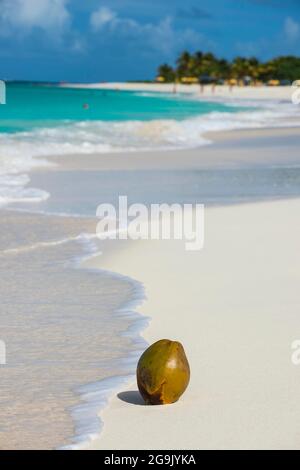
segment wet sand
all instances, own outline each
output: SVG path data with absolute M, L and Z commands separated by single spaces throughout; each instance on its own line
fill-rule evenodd
M 81 385 L 98 382 L 98 390 L 102 388 L 101 380 L 131 372 L 130 366 L 123 361 L 137 346 L 133 344 L 132 335 L 121 336 L 135 321 L 134 314 L 116 314 L 134 296 L 134 288 L 129 281 L 98 272 L 79 269 L 76 260 L 91 255 L 91 245 L 83 238 L 77 238 L 83 233 L 93 233 L 96 220 L 38 215 L 2 210 L 1 215 L 0 256 L 1 340 L 5 341 L 7 352 L 7 364 L 1 368 L 0 429 L 0 449 L 51 449 L 71 444 L 75 435 L 86 433 L 100 431 L 101 424 L 96 415 L 96 407 L 86 406 L 84 416 L 74 421 L 82 405 Z
M 59 170 L 59 172 L 76 170 L 85 171 L 112 171 L 151 170 L 202 169 L 217 168 L 252 167 L 289 166 L 299 164 L 299 148 L 300 134 L 299 127 L 289 128 L 248 129 L 206 133 L 206 137 L 213 145 L 202 146 L 194 149 L 157 151 L 144 151 L 102 154 L 82 155 L 73 155 L 62 157 L 50 156 L 46 158 L 58 166 L 47 168 L 46 172 L 41 169 L 34 172 L 32 176 L 39 175 L 45 175 L 49 172 Z M 250 152 L 250 148 L 260 148 L 261 152 Z M 33 179 L 32 179 L 35 185 L 40 181 Z M 40 182 L 44 183 L 44 179 Z

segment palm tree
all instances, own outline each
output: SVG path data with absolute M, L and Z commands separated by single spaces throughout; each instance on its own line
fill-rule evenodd
M 172 67 L 167 64 L 162 64 L 164 65 L 159 66 L 158 71 L 158 76 L 163 77 L 165 82 L 174 82 L 175 80 L 175 72 Z
M 278 57 L 262 64 L 256 57 L 236 57 L 231 63 L 223 59 L 219 59 L 212 53 L 204 53 L 200 51 L 191 54 L 187 51 L 183 51 L 177 60 L 175 70 L 167 64 L 163 64 L 159 69 L 159 74 L 164 77 L 166 81 L 173 81 L 179 78 L 186 77 L 202 77 L 208 81 L 211 81 L 222 78 L 235 78 L 242 81 L 247 77 L 251 78 L 247 81 L 255 80 L 260 80 L 265 82 L 271 79 L 285 80 L 293 81 L 300 77 L 300 58 L 291 56 Z
M 190 53 L 186 51 L 184 51 L 179 57 L 177 60 L 177 74 L 179 78 L 180 78 L 184 76 L 189 76 L 193 65 L 193 62 L 192 57 Z
M 234 78 L 238 79 L 242 79 L 247 76 L 251 76 L 251 66 L 248 59 L 243 57 L 236 57 L 233 61 L 231 69 L 231 74 Z
M 230 76 L 230 65 L 228 61 L 224 59 L 220 59 L 217 64 L 218 68 L 217 74 L 217 78 L 219 78 L 228 79 Z

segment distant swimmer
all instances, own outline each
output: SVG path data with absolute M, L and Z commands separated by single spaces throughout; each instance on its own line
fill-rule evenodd
M 85 110 L 89 109 L 89 104 L 88 103 L 84 103 L 83 105 L 83 109 L 87 109 Z

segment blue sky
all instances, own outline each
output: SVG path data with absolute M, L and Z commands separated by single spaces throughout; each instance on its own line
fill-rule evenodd
M 229 59 L 237 55 L 255 55 L 262 59 L 267 59 L 273 56 L 287 54 L 300 55 L 300 0 L 109 0 L 0 0 L 0 78 L 7 79 L 90 81 L 150 79 L 155 76 L 157 65 L 163 62 L 172 62 L 183 49 L 211 51 Z

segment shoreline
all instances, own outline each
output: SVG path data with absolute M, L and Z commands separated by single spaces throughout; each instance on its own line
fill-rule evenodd
M 108 156 L 112 160 L 116 154 L 131 152 L 136 155 L 148 152 L 166 152 L 170 153 L 183 150 L 187 152 L 199 149 L 221 140 L 225 143 L 227 132 L 234 131 L 238 137 L 240 131 L 251 129 L 258 135 L 257 129 L 288 129 L 300 127 L 300 117 L 296 106 L 287 100 L 280 103 L 274 100 L 276 93 L 287 93 L 286 86 L 276 90 L 265 87 L 254 89 L 246 87 L 241 89 L 245 96 L 250 92 L 257 94 L 258 100 L 256 104 L 249 94 L 246 101 L 236 96 L 231 100 L 221 95 L 227 87 L 220 87 L 221 94 L 218 98 L 219 103 L 210 103 L 214 110 L 221 104 L 231 106 L 231 111 L 207 111 L 207 113 L 187 116 L 183 119 L 162 118 L 141 120 L 129 120 L 126 128 L 126 121 L 115 122 L 120 128 L 113 140 L 106 140 L 107 129 L 101 133 L 101 126 L 105 121 L 79 121 L 75 124 L 67 123 L 61 127 L 44 128 L 45 135 L 52 134 L 57 137 L 52 137 L 44 143 L 37 138 L 33 129 L 32 142 L 20 141 L 16 140 L 16 145 L 25 146 L 26 163 L 19 171 L 25 173 L 19 178 L 15 171 L 11 172 L 8 165 L 5 172 L 9 175 L 10 187 L 8 183 L 3 198 L 3 205 L 12 198 L 17 200 L 17 188 L 22 198 L 30 203 L 31 198 L 37 202 L 45 200 L 50 194 L 40 189 L 32 188 L 26 180 L 27 174 L 43 168 L 46 159 L 46 168 L 53 158 L 59 163 L 59 157 L 67 162 L 74 155 L 78 155 L 90 161 L 90 155 L 97 155 Z M 194 93 L 192 86 L 184 85 L 184 90 L 192 95 L 191 101 L 199 101 L 199 96 Z M 8 141 L 8 153 L 12 150 L 14 137 L 12 133 L 11 142 Z M 64 134 L 68 136 L 66 142 L 59 142 Z M 84 85 L 98 88 L 100 85 Z M 124 142 L 123 146 L 118 145 L 119 140 Z M 182 96 L 180 103 L 187 101 Z M 163 85 L 157 85 L 162 87 L 162 91 L 166 91 Z M 77 132 L 80 137 L 75 139 Z M 20 165 L 18 160 L 15 165 Z M 112 129 L 109 133 L 114 134 Z
M 272 127 L 209 131 L 205 135 L 211 142 L 207 145 L 199 146 L 195 148 L 133 151 L 87 154 L 73 154 L 70 159 L 68 155 L 63 160 L 61 155 L 49 155 L 45 157 L 51 164 L 47 167 L 36 167 L 30 173 L 34 184 L 39 179 L 34 177 L 46 172 L 67 171 L 101 171 L 110 172 L 123 171 L 187 169 L 233 168 L 239 166 L 250 168 L 252 166 L 264 167 L 299 166 L 299 161 L 297 148 L 299 137 L 299 127 L 284 126 L 276 128 Z M 263 161 L 259 155 L 253 154 L 251 158 L 247 157 L 248 147 L 255 143 L 259 146 L 263 143 L 266 149 Z M 287 160 L 283 160 L 277 150 L 280 143 L 291 144 Z M 219 149 L 223 149 L 220 157 Z
M 272 100 L 280 100 L 291 101 L 292 87 L 288 86 L 278 86 L 274 87 L 266 86 L 256 86 L 258 87 L 247 86 L 243 87 L 235 86 L 231 91 L 228 85 L 217 85 L 212 93 L 212 85 L 205 85 L 203 89 L 203 93 L 200 93 L 200 86 L 191 84 L 192 85 L 178 84 L 176 88 L 178 93 L 193 94 L 206 99 L 209 98 L 221 98 L 226 99 L 231 98 L 235 99 L 256 100 L 261 100 L 265 101 Z M 121 82 L 111 82 L 109 83 L 76 83 L 68 83 L 60 84 L 59 87 L 65 88 L 90 89 L 143 92 L 174 93 L 174 84 L 149 83 L 129 82 L 131 83 Z
M 171 447 L 182 449 L 191 449 L 199 447 L 199 441 L 194 439 L 188 432 L 187 423 L 183 428 L 184 435 L 172 433 L 170 445 L 170 435 L 168 441 L 155 440 L 155 425 L 162 429 L 176 426 L 176 422 L 188 422 L 192 415 L 192 402 L 196 397 L 196 388 L 194 383 L 194 390 L 187 392 L 187 398 L 183 397 L 179 403 L 171 406 L 173 418 L 168 410 L 162 411 L 160 406 L 157 410 L 145 410 L 137 392 L 135 383 L 133 380 L 129 385 L 118 389 L 118 393 L 111 396 L 107 405 L 100 414 L 104 427 L 99 437 L 84 448 L 89 449 L 127 449 L 135 447 L 140 449 L 159 448 L 167 449 Z M 112 251 L 105 252 L 101 257 L 94 256 L 83 263 L 83 269 L 90 269 L 109 270 L 142 282 L 145 286 L 147 293 L 150 287 L 150 300 L 146 299 L 137 311 L 143 318 L 151 316 L 151 324 L 143 330 L 142 336 L 150 343 L 167 336 L 180 341 L 181 330 L 178 322 L 170 327 L 170 331 L 178 332 L 171 335 L 160 333 L 157 325 L 162 324 L 166 332 L 169 325 L 170 318 L 163 318 L 163 311 L 159 317 L 161 305 L 168 305 L 166 294 L 162 295 L 166 286 L 156 282 L 153 265 L 150 258 L 158 251 L 161 257 L 165 256 L 166 246 L 161 242 L 150 242 L 150 248 L 142 242 L 136 242 L 136 247 L 129 241 L 128 250 L 118 242 Z M 214 208 L 209 208 L 208 211 L 224 219 L 224 213 L 229 212 L 233 221 L 241 218 L 245 209 L 252 211 L 252 218 L 256 219 L 257 211 L 261 211 L 259 220 L 267 219 L 271 212 L 273 216 L 273 226 L 267 229 L 273 232 L 276 226 L 276 216 L 277 212 L 283 216 L 288 211 L 287 220 L 291 220 L 289 210 L 292 205 L 292 211 L 295 215 L 300 207 L 300 201 L 299 197 L 292 200 L 285 200 L 252 203 L 246 202 L 242 205 Z M 271 434 L 264 440 L 266 436 L 260 435 L 257 441 L 251 445 L 250 435 L 243 436 L 240 443 L 231 436 L 232 442 L 224 444 L 217 441 L 222 437 L 218 434 L 215 441 L 204 440 L 200 448 L 262 448 L 282 445 L 282 441 L 274 443 L 272 441 L 283 437 Z M 163 277 L 169 275 L 169 267 L 173 259 L 179 255 L 183 260 L 182 249 L 173 243 L 173 248 L 168 249 L 168 257 L 162 272 Z M 137 437 L 134 430 L 143 426 L 144 419 L 151 421 L 147 429 L 148 434 L 142 438 Z M 183 340 L 194 365 L 196 361 L 194 353 L 190 349 L 196 342 L 195 337 L 188 347 L 188 341 Z M 132 432 L 133 440 L 127 439 L 126 427 L 133 419 Z M 234 139 L 241 137 L 238 132 L 228 133 Z M 189 275 L 190 266 L 181 274 L 181 278 Z M 172 420 L 172 425 L 166 424 L 164 416 Z M 270 131 L 262 130 L 261 134 L 266 134 L 270 138 Z M 289 135 L 294 131 L 285 129 L 283 133 Z M 210 436 L 214 433 L 215 429 L 209 429 Z M 155 310 L 159 310 L 154 317 L 151 313 Z M 276 244 L 275 239 L 272 243 L 272 250 Z M 214 221 L 214 225 L 219 227 L 219 222 Z M 256 130 L 250 130 L 251 137 Z M 149 447 L 148 441 L 155 443 Z M 201 403 L 195 403 L 196 409 Z M 173 304 L 175 311 L 178 306 Z M 147 275 L 147 270 L 153 273 Z M 190 408 L 185 411 L 185 405 Z M 250 420 L 250 414 L 245 417 Z M 290 447 L 285 443 L 283 447 Z M 187 413 L 189 418 L 184 419 Z M 120 421 L 125 424 L 120 426 Z M 234 242 L 239 244 L 240 240 Z M 193 278 L 197 277 L 195 272 Z M 153 298 L 158 297 L 159 301 Z M 243 430 L 239 429 L 238 434 Z
M 127 329 L 120 333 L 120 337 L 129 337 L 132 342 L 132 349 L 127 357 L 120 358 L 120 372 L 116 375 L 111 375 L 102 379 L 80 385 L 74 392 L 80 401 L 69 410 L 74 424 L 75 431 L 68 445 L 60 446 L 55 450 L 86 450 L 100 437 L 103 431 L 104 423 L 102 416 L 104 410 L 108 407 L 111 400 L 120 389 L 127 386 L 132 382 L 133 373 L 129 373 L 131 368 L 131 364 L 137 361 L 140 355 L 147 346 L 147 344 L 142 333 L 147 327 L 150 319 L 137 313 L 138 308 L 145 300 L 145 293 L 144 286 L 138 281 L 114 271 L 99 269 L 91 264 L 92 258 L 98 258 L 99 254 L 94 254 L 79 258 L 76 262 L 76 267 L 87 272 L 92 272 L 96 274 L 106 275 L 110 278 L 131 284 L 132 289 L 131 298 L 112 313 L 115 318 L 120 318 L 125 317 L 130 318 L 130 324 Z M 104 255 L 109 256 L 110 250 L 106 249 Z

